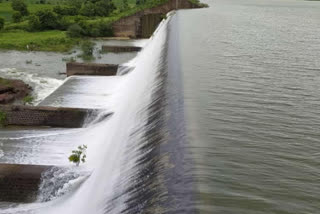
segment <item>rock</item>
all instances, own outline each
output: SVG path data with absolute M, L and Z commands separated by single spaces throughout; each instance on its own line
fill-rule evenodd
M 24 97 L 29 95 L 32 89 L 29 85 L 20 80 L 11 79 L 13 80 L 8 79 L 0 78 L 0 104 L 9 104 L 19 100 L 23 99 Z

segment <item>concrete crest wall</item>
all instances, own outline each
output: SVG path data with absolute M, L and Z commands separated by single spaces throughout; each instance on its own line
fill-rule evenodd
M 0 112 L 5 114 L 5 120 L 2 125 L 7 125 L 30 126 L 47 126 L 58 127 L 77 128 L 82 127 L 87 115 L 91 110 L 87 109 L 73 108 L 66 108 L 50 107 L 38 106 L 0 105 Z
M 118 67 L 118 65 L 114 64 L 106 64 L 88 63 L 69 62 L 66 64 L 67 76 L 78 75 L 97 75 L 108 76 L 112 76 L 116 75 Z
M 0 164 L 0 201 L 13 202 L 32 202 L 36 199 L 39 187 L 41 176 L 43 172 L 51 168 L 51 166 L 22 165 L 16 164 Z
M 152 8 L 146 9 L 135 14 L 127 17 L 125 17 L 117 21 L 113 24 L 113 31 L 115 36 L 120 37 L 142 38 L 143 38 L 142 32 L 146 31 L 142 28 L 142 18 L 144 15 L 153 14 L 162 14 L 164 15 L 173 10 L 184 9 L 199 8 L 199 6 L 190 2 L 191 1 L 185 0 L 169 0 L 168 2 L 162 5 Z M 155 17 L 151 17 L 149 18 L 153 18 Z

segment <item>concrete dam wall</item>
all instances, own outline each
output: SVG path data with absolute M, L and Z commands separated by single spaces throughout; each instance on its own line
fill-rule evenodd
M 41 178 L 42 173 L 51 168 L 51 166 L 26 165 L 16 164 L 0 164 L 0 201 L 21 202 L 25 203 L 34 201 L 36 199 Z
M 37 106 L 22 106 L 4 105 L 0 105 L 0 111 L 5 115 L 5 119 L 2 125 L 7 125 L 30 126 L 49 126 L 56 127 L 77 128 L 82 127 L 87 115 L 90 111 L 88 109 L 72 108 L 43 107 Z
M 150 37 L 160 22 L 162 18 L 169 12 L 173 10 L 198 8 L 201 7 L 187 0 L 168 0 L 168 2 L 162 5 L 157 6 L 153 8 L 149 8 L 136 13 L 136 14 L 126 17 L 120 19 L 113 24 L 113 31 L 115 36 L 120 37 L 142 38 L 146 38 Z

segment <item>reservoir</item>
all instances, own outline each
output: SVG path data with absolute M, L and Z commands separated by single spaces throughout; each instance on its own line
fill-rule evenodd
M 197 205 L 201 213 L 276 214 L 320 213 L 320 185 L 319 180 L 320 170 L 319 166 L 320 160 L 320 76 L 320 2 L 315 1 L 273 0 L 269 1 L 243 0 L 216 0 L 209 3 L 211 7 L 203 10 L 182 11 L 178 13 L 181 51 L 181 62 L 184 87 L 184 98 L 187 120 L 189 145 L 196 162 L 194 172 L 197 185 Z

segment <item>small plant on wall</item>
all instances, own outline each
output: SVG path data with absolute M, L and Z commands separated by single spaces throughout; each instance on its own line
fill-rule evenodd
M 5 122 L 7 117 L 5 112 L 0 111 L 0 127 L 1 127 L 5 126 Z
M 73 150 L 71 155 L 69 157 L 69 161 L 75 163 L 77 167 L 78 165 L 79 167 L 80 162 L 84 163 L 86 160 L 86 153 L 87 145 L 81 145 L 83 146 L 78 146 L 78 149 L 77 150 Z
M 23 100 L 23 104 L 26 105 L 31 105 L 33 102 L 34 98 L 33 97 L 29 95 L 29 96 L 24 97 Z

